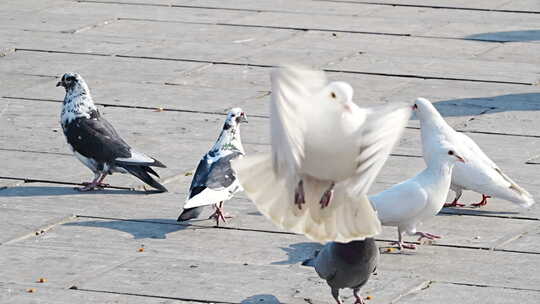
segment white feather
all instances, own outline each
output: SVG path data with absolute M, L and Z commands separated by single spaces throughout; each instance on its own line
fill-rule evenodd
M 197 207 L 201 206 L 212 205 L 220 203 L 220 202 L 229 200 L 235 193 L 242 190 L 240 185 L 236 179 L 229 187 L 217 190 L 215 190 L 208 188 L 205 189 L 190 199 L 187 199 L 183 208 L 185 209 Z
M 329 206 L 321 210 L 318 200 L 306 200 L 306 206 L 298 211 L 293 202 L 294 194 L 283 179 L 274 174 L 271 154 L 257 154 L 232 161 L 232 165 L 246 193 L 255 203 L 260 211 L 280 227 L 292 232 L 304 234 L 315 241 L 324 242 L 330 241 L 347 242 L 373 236 L 380 233 L 380 224 L 375 213 L 366 196 L 351 197 L 342 183 L 335 185 L 333 199 Z
M 151 164 L 155 162 L 152 158 L 142 153 L 135 150 L 131 149 L 131 157 L 127 158 L 116 158 L 115 160 L 123 162 L 135 163 L 146 164 Z

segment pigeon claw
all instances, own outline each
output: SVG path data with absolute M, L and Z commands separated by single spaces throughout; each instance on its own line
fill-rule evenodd
M 327 190 L 323 195 L 320 200 L 321 208 L 326 208 L 330 203 L 332 199 L 333 195 L 333 190 Z
M 294 202 L 297 206 L 300 211 L 302 209 L 302 205 L 305 204 L 305 196 L 303 186 L 303 182 L 301 179 L 296 189 L 295 193 Z
M 455 200 L 451 202 L 453 203 L 445 203 L 443 207 L 464 207 L 465 205 L 466 204 L 459 203 L 457 199 L 455 199 Z
M 417 248 L 418 247 L 414 244 L 402 242 L 396 242 L 395 244 L 399 250 L 407 249 L 416 250 Z
M 355 304 L 365 304 L 365 302 L 364 302 L 362 297 L 359 294 L 359 289 L 355 288 L 354 290 L 353 288 L 353 294 L 356 300 L 354 303 Z
M 326 190 L 321 198 L 320 202 L 321 206 L 321 209 L 326 208 L 330 203 L 333 197 L 333 189 L 335 185 L 335 183 L 332 183 L 328 190 Z
M 470 206 L 477 207 L 481 207 L 487 205 L 488 202 L 487 199 L 492 197 L 487 195 L 482 194 L 482 199 L 479 203 L 475 203 Z
M 430 233 L 420 232 L 416 232 L 416 235 L 418 235 L 421 237 L 417 240 L 420 241 L 425 238 L 431 240 L 439 239 L 442 237 L 439 235 L 432 234 Z
M 216 227 L 219 227 L 220 219 L 224 222 L 222 223 L 227 223 L 226 219 L 229 218 L 229 219 L 233 217 L 232 216 L 224 212 L 223 207 L 223 202 L 218 203 L 220 204 L 215 204 L 214 207 L 216 209 L 214 213 L 207 218 L 210 219 L 215 219 L 216 221 Z

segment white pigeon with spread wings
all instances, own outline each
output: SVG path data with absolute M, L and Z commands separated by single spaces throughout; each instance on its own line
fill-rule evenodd
M 253 155 L 233 162 L 233 166 L 246 193 L 255 203 L 260 211 L 280 227 L 293 232 L 305 234 L 311 239 L 322 242 L 331 241 L 346 242 L 372 236 L 380 232 L 380 224 L 370 204 L 365 195 L 401 134 L 410 116 L 411 106 L 406 104 L 394 104 L 377 108 L 359 108 L 352 100 L 353 88 L 345 82 L 328 82 L 323 72 L 294 67 L 276 69 L 271 76 L 272 89 L 270 122 L 271 128 L 271 154 Z
M 410 235 L 417 235 L 421 238 L 434 239 L 441 237 L 434 234 L 417 231 L 417 227 L 426 220 L 435 216 L 442 208 L 449 191 L 451 180 L 452 170 L 456 163 L 462 163 L 466 161 L 456 149 L 448 143 L 442 142 L 441 145 L 432 150 L 427 164 L 427 168 L 414 177 L 398 184 L 378 194 L 370 196 L 369 198 L 377 212 L 380 220 L 384 226 L 396 226 L 398 229 L 398 245 L 400 249 L 405 248 L 414 249 L 416 245 L 403 242 L 403 235 L 406 233 Z
M 457 147 L 463 153 L 463 157 L 468 160 L 467 163 L 461 163 L 456 165 L 453 171 L 451 188 L 456 194 L 455 198 L 452 203 L 445 205 L 446 207 L 463 206 L 458 201 L 462 194 L 462 190 L 472 190 L 483 195 L 482 200 L 473 206 L 482 206 L 487 204 L 487 198 L 492 197 L 496 197 L 510 201 L 517 204 L 522 207 L 527 208 L 534 204 L 534 200 L 531 194 L 518 185 L 503 172 L 480 148 L 474 141 L 465 134 L 457 132 L 450 126 L 446 122 L 430 101 L 424 98 L 418 98 L 413 106 L 421 125 L 421 133 L 422 137 L 424 160 L 428 162 L 433 148 L 440 144 L 441 141 L 446 141 Z

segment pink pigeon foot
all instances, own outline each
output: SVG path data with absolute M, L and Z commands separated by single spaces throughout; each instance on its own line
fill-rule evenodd
M 465 205 L 466 204 L 459 203 L 457 199 L 455 199 L 455 200 L 451 202 L 453 203 L 446 203 L 445 202 L 444 207 L 464 207 Z
M 417 249 L 417 246 L 414 244 L 402 242 L 395 242 L 394 244 L 396 245 L 399 250 L 407 249 L 411 249 L 413 250 Z
M 359 294 L 359 289 L 353 289 L 353 294 L 356 300 L 354 304 L 365 304 L 365 302 L 364 302 L 362 297 Z
M 470 206 L 477 207 L 479 207 L 487 205 L 488 202 L 487 199 L 492 197 L 487 195 L 482 194 L 482 199 L 479 203 L 475 203 Z
M 418 235 L 421 237 L 417 240 L 420 241 L 424 238 L 426 238 L 430 240 L 439 239 L 441 238 L 441 236 L 429 233 L 420 232 L 416 232 L 416 235 Z
M 223 207 L 223 202 L 220 202 L 218 206 L 218 204 L 214 205 L 215 211 L 212 215 L 210 215 L 208 219 L 210 219 L 214 218 L 216 221 L 216 227 L 219 227 L 219 223 L 220 219 L 224 222 L 222 223 L 226 223 L 226 218 L 232 218 L 232 216 L 224 212 Z

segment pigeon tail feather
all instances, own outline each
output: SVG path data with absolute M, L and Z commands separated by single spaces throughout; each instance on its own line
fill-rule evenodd
M 142 181 L 161 192 L 167 192 L 168 190 L 161 184 L 152 178 L 148 173 L 148 172 L 155 173 L 155 171 L 154 171 L 147 166 L 143 166 L 123 164 L 117 164 L 121 167 L 125 169 L 130 173 L 141 180 Z
M 188 208 L 184 209 L 180 215 L 177 220 L 179 222 L 188 220 L 199 217 L 203 210 L 204 210 L 204 206 L 198 206 L 200 207 Z
M 348 242 L 373 236 L 381 232 L 381 226 L 376 214 L 369 201 L 365 195 L 354 197 L 350 196 L 343 182 L 335 185 L 333 197 L 328 207 L 322 208 L 319 202 L 320 198 L 308 200 L 300 208 L 294 204 L 294 187 L 287 184 L 285 179 L 278 178 L 273 169 L 272 157 L 269 153 L 248 156 L 231 162 L 241 184 L 249 198 L 253 200 L 259 211 L 272 220 L 273 223 L 282 228 L 292 232 L 304 234 L 310 239 L 320 242 L 334 241 L 341 242 Z
M 204 190 L 190 198 L 185 201 L 184 209 L 216 204 L 230 199 L 233 194 L 226 189 L 213 190 L 209 188 L 205 188 Z

